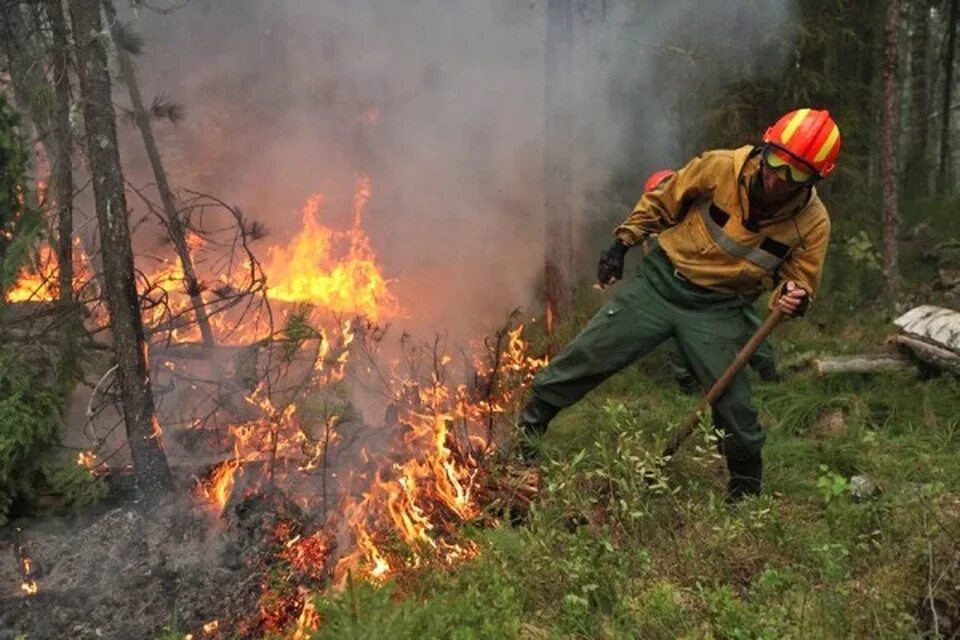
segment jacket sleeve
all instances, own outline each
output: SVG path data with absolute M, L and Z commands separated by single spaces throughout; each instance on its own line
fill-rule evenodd
M 659 233 L 679 223 L 683 218 L 691 202 L 713 191 L 712 176 L 718 175 L 715 166 L 720 161 L 719 152 L 706 152 L 695 158 L 657 188 L 643 194 L 626 220 L 615 229 L 616 236 L 626 245 L 632 246 L 640 242 L 649 235 Z
M 831 225 L 828 217 L 824 215 L 821 221 L 812 228 L 803 238 L 803 244 L 795 249 L 787 258 L 778 271 L 778 282 L 792 281 L 805 290 L 812 299 L 819 288 L 824 264 L 830 237 Z M 781 287 L 777 286 L 771 296 L 769 305 L 771 309 L 775 306 L 781 292 Z

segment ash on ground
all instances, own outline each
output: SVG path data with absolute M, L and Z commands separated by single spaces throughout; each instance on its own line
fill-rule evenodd
M 31 640 L 70 638 L 81 640 L 89 638 L 124 640 L 154 639 L 168 631 L 191 632 L 196 638 L 263 637 L 259 616 L 265 566 L 275 552 L 273 532 L 283 518 L 287 527 L 298 526 L 299 512 L 291 505 L 277 506 L 281 498 L 256 497 L 235 505 L 228 516 L 217 516 L 198 503 L 182 500 L 150 508 L 130 500 L 94 515 L 24 520 L 0 528 L 0 640 L 10 640 L 25 636 Z M 23 572 L 18 546 L 28 551 L 39 592 L 30 596 L 22 590 Z

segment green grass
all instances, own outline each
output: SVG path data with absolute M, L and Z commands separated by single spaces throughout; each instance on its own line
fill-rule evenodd
M 769 429 L 764 496 L 732 507 L 723 504 L 725 473 L 705 429 L 694 435 L 677 461 L 660 477 L 654 454 L 696 400 L 675 390 L 663 352 L 655 354 L 611 379 L 554 421 L 544 443 L 543 494 L 522 525 L 470 531 L 481 552 L 476 559 L 454 570 L 424 568 L 380 589 L 360 584 L 319 600 L 322 619 L 328 621 L 315 638 L 373 638 L 386 627 L 393 638 L 926 638 L 922 611 L 929 590 L 955 607 L 960 598 L 949 569 L 955 542 L 960 536 L 960 397 L 953 377 L 922 381 L 911 373 L 816 378 L 799 370 L 781 384 L 756 384 L 756 402 Z M 877 317 L 831 316 L 825 310 L 778 333 L 781 361 L 798 364 L 814 355 L 881 345 L 888 327 Z M 882 488 L 880 495 L 858 502 L 849 491 L 849 477 L 860 474 L 873 478 Z M 824 410 L 842 410 L 846 428 L 839 433 L 821 434 L 817 423 Z
M 880 301 L 883 286 L 878 227 L 867 225 L 862 206 L 838 211 L 823 291 L 804 320 L 784 323 L 775 335 L 779 363 L 789 377 L 778 385 L 754 381 L 755 400 L 767 431 L 764 495 L 731 507 L 723 502 L 726 474 L 708 428 L 699 429 L 664 471 L 655 457 L 670 432 L 697 403 L 677 389 L 663 348 L 617 375 L 554 420 L 544 440 L 542 494 L 521 524 L 466 530 L 480 550 L 474 560 L 455 568 L 424 567 L 401 575 L 382 588 L 357 583 L 317 600 L 324 625 L 314 638 L 377 638 L 415 638 L 630 639 L 933 638 L 929 597 L 941 602 L 941 623 L 960 614 L 960 567 L 955 550 L 960 531 L 960 385 L 952 376 L 923 381 L 912 372 L 815 378 L 806 365 L 815 356 L 880 351 L 893 327 Z M 925 256 L 936 242 L 960 238 L 960 218 L 950 214 L 956 203 L 904 203 L 902 262 L 908 303 L 937 301 L 932 288 L 937 266 L 960 256 Z M 577 291 L 574 316 L 558 328 L 556 341 L 566 343 L 607 298 L 584 286 Z M 881 489 L 871 498 L 856 498 L 850 489 L 852 476 L 869 476 Z M 828 412 L 842 416 L 842 429 L 824 430 L 822 417 Z

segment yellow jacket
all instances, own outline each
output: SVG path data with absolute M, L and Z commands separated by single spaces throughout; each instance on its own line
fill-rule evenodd
M 616 235 L 627 245 L 635 245 L 651 234 L 659 234 L 659 243 L 682 276 L 701 287 L 754 296 L 762 290 L 774 288 L 781 282 L 792 280 L 812 295 L 818 289 L 830 234 L 829 216 L 815 189 L 804 190 L 772 215 L 755 224 L 748 222 L 749 204 L 748 192 L 752 179 L 760 170 L 759 148 L 747 146 L 738 149 L 708 151 L 693 160 L 657 188 L 642 196 L 627 219 L 615 230 Z M 779 294 L 776 288 L 770 300 L 771 307 Z

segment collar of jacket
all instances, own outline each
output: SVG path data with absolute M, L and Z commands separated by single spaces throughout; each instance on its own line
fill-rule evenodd
M 761 160 L 762 146 L 747 145 L 734 150 L 734 170 L 737 177 L 738 195 L 745 222 L 750 210 L 749 190 L 751 184 L 761 171 Z M 761 227 L 788 219 L 799 214 L 813 201 L 816 189 L 813 185 L 801 190 L 792 198 L 779 207 L 773 214 L 769 215 L 758 221 L 757 225 Z

